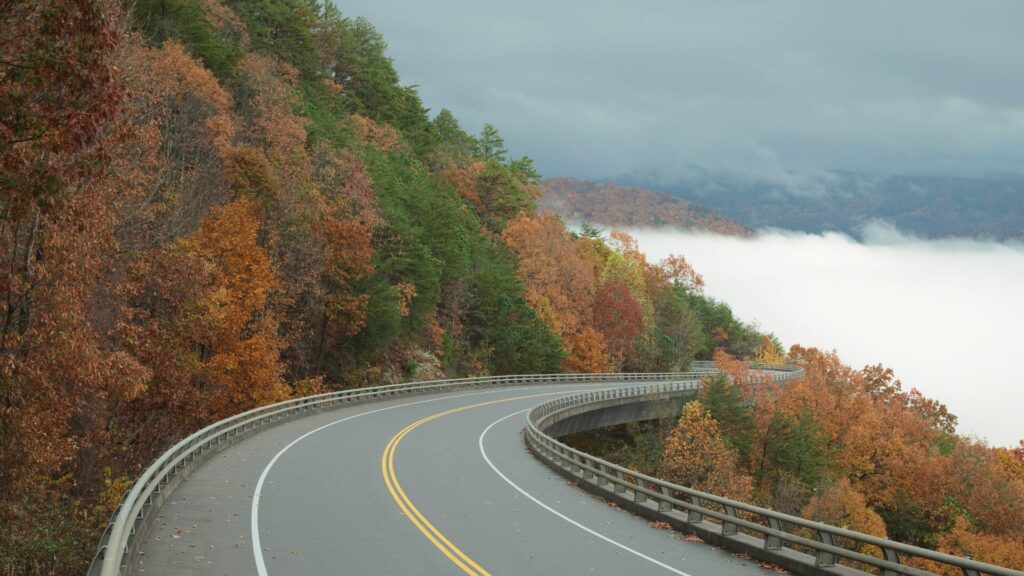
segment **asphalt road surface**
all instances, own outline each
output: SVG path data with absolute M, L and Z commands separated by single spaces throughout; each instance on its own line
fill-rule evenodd
M 233 445 L 204 463 L 173 493 L 146 536 L 136 563 L 141 574 L 285 576 L 407 574 L 442 575 L 718 575 L 773 574 L 752 562 L 705 544 L 689 542 L 571 486 L 527 452 L 521 435 L 527 409 L 558 395 L 610 386 L 590 384 L 489 389 L 414 397 L 356 405 L 283 423 Z

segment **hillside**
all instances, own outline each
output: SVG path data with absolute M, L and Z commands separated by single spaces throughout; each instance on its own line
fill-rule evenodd
M 701 205 L 667 194 L 639 188 L 631 188 L 608 183 L 594 183 L 571 178 L 549 178 L 540 182 L 543 194 L 538 203 L 540 208 L 554 211 L 567 221 L 576 222 L 590 222 L 612 227 L 663 227 L 675 229 L 708 231 L 728 235 L 748 235 L 748 230 L 741 224 Z
M 645 187 L 700 204 L 736 220 L 751 229 L 770 227 L 814 233 L 837 230 L 859 238 L 862 226 L 874 220 L 884 221 L 907 233 L 924 238 L 965 237 L 983 239 L 1024 241 L 1024 181 L 908 176 L 877 176 L 847 172 L 824 172 L 812 174 L 791 174 L 781 180 L 698 170 L 686 178 L 667 182 L 637 174 L 614 179 L 621 184 Z

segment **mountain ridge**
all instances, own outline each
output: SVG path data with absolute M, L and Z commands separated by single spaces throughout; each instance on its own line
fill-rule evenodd
M 634 187 L 627 187 L 605 182 L 593 182 L 569 177 L 548 178 L 541 182 L 542 196 L 538 202 L 538 208 L 552 210 L 568 221 L 582 221 L 602 224 L 608 226 L 635 227 L 669 227 L 679 229 L 708 231 L 726 235 L 747 236 L 751 232 L 740 223 L 694 202 L 660 192 Z
M 862 227 L 873 221 L 887 222 L 904 232 L 926 239 L 961 237 L 1001 241 L 1024 241 L 1024 182 L 1010 179 L 978 179 L 937 176 L 874 175 L 843 171 L 792 173 L 763 177 L 733 173 L 698 170 L 682 178 L 666 180 L 651 174 L 632 174 L 609 179 L 616 184 L 645 188 L 701 204 L 752 229 L 775 228 L 813 233 L 837 231 L 862 240 Z

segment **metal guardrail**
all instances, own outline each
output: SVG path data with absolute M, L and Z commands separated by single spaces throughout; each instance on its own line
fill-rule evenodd
M 133 573 L 134 565 L 131 559 L 138 546 L 141 534 L 145 532 L 164 499 L 193 467 L 213 453 L 257 431 L 278 423 L 314 412 L 355 403 L 386 399 L 407 395 L 522 384 L 626 382 L 642 382 L 676 380 L 687 377 L 694 379 L 716 370 L 712 362 L 694 362 L 689 373 L 616 374 L 549 374 L 500 376 L 433 381 L 346 390 L 304 397 L 253 409 L 214 423 L 186 437 L 161 455 L 147 468 L 124 496 L 101 538 L 100 543 L 87 575 L 113 576 Z
M 797 556 L 793 546 L 811 550 L 814 554 L 806 556 L 805 566 L 833 571 L 838 557 L 876 568 L 882 576 L 906 575 L 925 576 L 932 573 L 901 564 L 901 557 L 917 557 L 957 568 L 967 576 L 986 574 L 998 576 L 1024 576 L 1022 572 L 909 545 L 813 521 L 696 490 L 643 474 L 601 459 L 571 447 L 543 432 L 567 413 L 579 414 L 577 407 L 592 403 L 598 410 L 602 402 L 621 398 L 666 396 L 684 390 L 695 390 L 700 384 L 691 380 L 574 394 L 549 401 L 535 407 L 528 413 L 526 439 L 532 451 L 551 466 L 594 488 L 597 493 L 624 498 L 631 491 L 634 503 L 649 502 L 658 504 L 645 509 L 648 515 L 705 533 L 711 532 L 728 547 L 731 541 L 746 540 L 746 545 L 736 547 L 751 550 L 750 541 L 760 544 L 759 557 L 791 565 Z M 802 376 L 803 371 L 795 366 L 754 366 L 775 371 L 772 378 L 776 382 Z M 881 558 L 851 549 L 847 543 L 876 549 L 882 554 Z M 762 536 L 759 540 L 740 533 L 740 529 Z M 802 530 L 815 538 L 805 537 L 793 530 Z M 843 572 L 858 573 L 848 567 L 843 567 Z M 705 517 L 718 522 L 706 522 Z

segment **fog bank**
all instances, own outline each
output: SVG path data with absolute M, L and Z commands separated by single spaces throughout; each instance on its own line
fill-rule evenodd
M 913 387 L 946 404 L 959 418 L 959 432 L 984 438 L 994 445 L 1014 445 L 1024 437 L 1024 371 L 1021 367 L 1024 320 L 1024 246 L 964 240 L 927 241 L 908 237 L 889 227 L 876 225 L 866 228 L 864 244 L 839 234 L 812 235 L 766 230 L 749 239 L 662 230 L 629 230 L 652 261 L 673 253 L 682 254 L 705 277 L 707 294 L 727 302 L 738 316 L 776 334 L 786 346 L 794 343 L 837 351 L 844 362 L 856 368 L 879 362 L 893 369 L 906 390 Z

